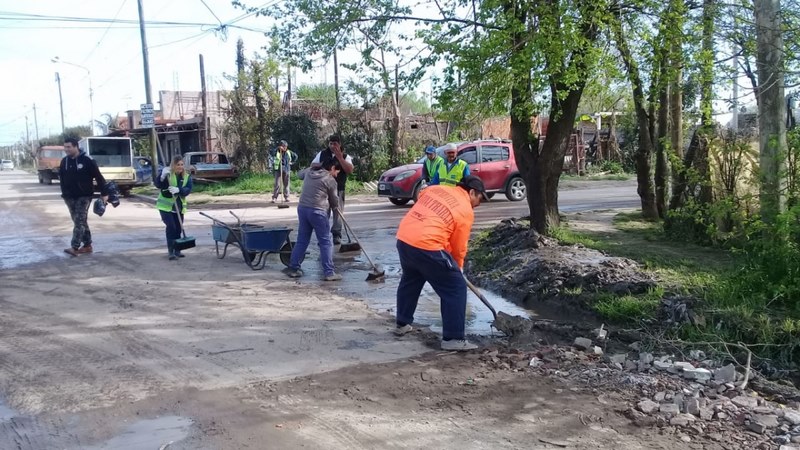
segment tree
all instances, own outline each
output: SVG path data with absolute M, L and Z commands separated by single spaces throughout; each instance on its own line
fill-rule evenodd
M 772 224 L 785 206 L 785 182 L 784 178 L 785 160 L 788 150 L 785 125 L 786 109 L 784 94 L 783 42 L 780 15 L 780 0 L 754 0 L 757 43 L 758 90 L 757 91 L 761 182 L 760 191 L 760 204 L 762 219 Z

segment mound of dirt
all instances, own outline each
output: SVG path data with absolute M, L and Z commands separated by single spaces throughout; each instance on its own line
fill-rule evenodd
M 507 298 L 524 304 L 541 313 L 543 308 L 557 316 L 587 312 L 583 293 L 609 293 L 619 295 L 643 293 L 656 285 L 656 279 L 642 271 L 637 263 L 629 259 L 609 256 L 595 250 L 576 245 L 569 246 L 561 245 L 555 240 L 539 235 L 525 224 L 509 218 L 497 226 L 475 247 L 471 249 L 471 255 L 478 255 L 467 270 L 469 276 L 483 286 Z

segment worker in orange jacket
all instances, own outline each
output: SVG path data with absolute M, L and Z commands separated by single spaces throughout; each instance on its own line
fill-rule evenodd
M 413 316 L 424 284 L 428 282 L 440 297 L 443 331 L 441 346 L 443 350 L 465 351 L 478 347 L 465 339 L 466 292 L 467 288 L 462 272 L 469 238 L 474 219 L 474 210 L 486 197 L 484 183 L 476 176 L 465 176 L 454 188 L 443 186 L 431 186 L 421 191 L 418 200 L 400 223 L 397 235 L 397 244 L 402 270 L 402 275 L 397 292 L 396 334 L 400 336 L 412 331 Z

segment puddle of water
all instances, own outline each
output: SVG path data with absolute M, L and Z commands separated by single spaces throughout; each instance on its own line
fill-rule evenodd
M 9 408 L 0 401 L 0 422 L 4 422 L 19 416 L 15 411 Z
M 91 450 L 124 450 L 157 449 L 166 444 L 177 442 L 187 437 L 193 423 L 191 419 L 178 416 L 165 416 L 159 418 L 142 420 L 132 424 L 120 434 L 97 446 L 86 447 Z

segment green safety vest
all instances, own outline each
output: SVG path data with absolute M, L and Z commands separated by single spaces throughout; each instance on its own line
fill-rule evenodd
M 438 172 L 439 182 L 441 185 L 454 186 L 463 178 L 463 173 L 466 167 L 468 167 L 467 163 L 458 158 L 448 172 L 446 161 L 442 161 L 438 168 Z
M 281 160 L 283 159 L 283 156 L 279 150 L 278 150 L 273 160 L 273 171 L 279 171 L 280 169 Z M 287 148 L 286 152 L 286 156 L 288 156 L 288 160 L 290 167 L 293 160 L 298 156 Z
M 432 161 L 426 157 L 424 164 L 427 172 L 428 176 L 432 179 L 435 174 L 444 163 L 444 159 L 440 156 L 436 156 Z
M 163 195 L 163 192 L 160 192 L 156 204 L 156 208 L 161 211 L 170 212 L 174 212 L 174 205 L 176 201 L 175 196 L 170 198 Z M 173 173 L 170 173 L 169 180 L 169 185 L 172 186 L 185 187 L 188 183 L 190 175 L 185 172 L 183 179 L 182 186 L 178 186 L 177 176 Z M 182 213 L 186 215 L 187 207 L 187 203 L 186 198 L 182 198 Z

